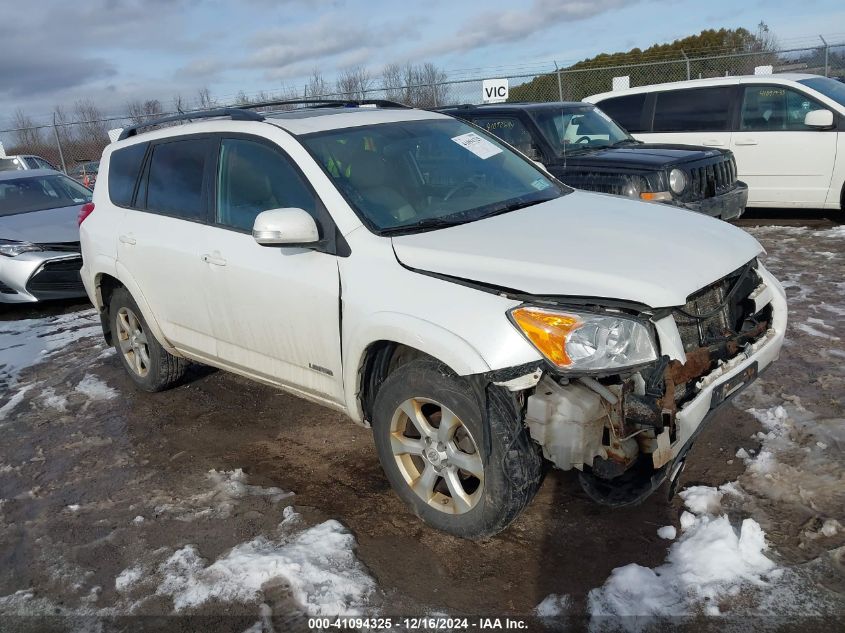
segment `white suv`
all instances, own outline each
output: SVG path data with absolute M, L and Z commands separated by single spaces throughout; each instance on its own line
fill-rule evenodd
M 460 536 L 477 539 L 504 529 L 525 507 L 539 486 L 544 458 L 563 470 L 577 469 L 584 489 L 599 502 L 622 505 L 642 500 L 668 478 L 674 482 L 695 436 L 712 414 L 778 356 L 787 322 L 783 288 L 757 260 L 762 247 L 744 231 L 700 214 L 598 194 L 574 192 L 490 134 L 449 116 L 380 103 L 378 107 L 305 107 L 273 113 L 226 109 L 190 116 L 201 121 L 144 132 L 131 128 L 104 150 L 93 210 L 82 222 L 83 281 L 101 315 L 105 334 L 138 387 L 153 392 L 178 383 L 189 361 L 207 363 L 289 391 L 341 411 L 372 429 L 381 464 L 398 495 L 428 524 Z

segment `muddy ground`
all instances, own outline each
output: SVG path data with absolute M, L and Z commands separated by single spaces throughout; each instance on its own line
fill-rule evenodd
M 356 556 L 378 586 L 367 599 L 372 612 L 421 615 L 429 613 L 527 615 L 549 594 L 569 594 L 572 614 L 585 613 L 587 592 L 603 584 L 613 569 L 633 562 L 653 568 L 665 560 L 668 544 L 656 535 L 660 526 L 677 525 L 682 503 L 660 491 L 637 508 L 607 509 L 589 501 L 570 472 L 550 471 L 532 505 L 506 532 L 483 543 L 466 542 L 426 528 L 396 499 L 380 469 L 369 432 L 336 413 L 222 371 L 197 367 L 186 384 L 165 393 L 147 394 L 134 389 L 115 355 L 91 332 L 98 319 L 83 303 L 6 310 L 0 327 L 31 317 L 48 322 L 55 315 L 75 315 L 61 327 L 87 334 L 48 354 L 45 361 L 23 370 L 17 384 L 31 387 L 9 408 L 15 389 L 7 384 L 0 421 L 0 597 L 0 613 L 43 615 L 160 615 L 174 612 L 173 596 L 159 590 L 162 579 L 152 580 L 157 566 L 177 549 L 191 543 L 210 562 L 238 544 L 275 531 L 286 505 L 293 504 L 307 526 L 337 518 L 357 539 Z M 762 377 L 756 398 L 770 397 L 773 407 L 784 394 L 800 397 L 804 406 L 831 420 L 843 418 L 845 335 L 844 237 L 821 219 L 803 227 L 753 227 L 765 220 L 743 221 L 769 251 L 768 267 L 787 284 L 791 301 L 789 340 L 778 363 Z M 836 515 L 845 524 L 845 507 L 826 507 L 843 500 L 833 491 L 819 504 L 763 499 L 746 507 L 765 528 L 775 559 L 792 566 L 821 558 L 845 543 L 845 534 L 808 539 L 807 523 Z M 757 451 L 760 422 L 738 406 L 728 406 L 704 430 L 689 457 L 682 484 L 718 485 L 741 478 L 746 467 L 736 450 Z M 283 582 L 264 589 L 261 600 L 210 600 L 182 612 L 212 616 L 200 625 L 184 623 L 185 630 L 245 630 L 258 620 L 260 601 L 282 631 L 286 614 L 302 612 Z M 233 496 L 216 492 L 208 471 L 225 472 L 242 469 L 249 484 L 296 493 L 282 499 L 260 490 Z M 6 618 L 0 628 L 63 629 L 92 627 L 92 620 Z M 845 611 L 843 577 L 830 571 L 843 561 L 835 560 L 815 587 Z M 114 582 L 123 570 L 139 566 L 151 577 L 121 592 Z M 843 445 L 829 459 L 841 471 Z

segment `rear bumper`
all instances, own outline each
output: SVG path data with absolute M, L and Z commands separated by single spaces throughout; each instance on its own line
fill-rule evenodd
M 748 199 L 748 188 L 746 184 L 740 181 L 737 181 L 735 188 L 728 192 L 720 195 L 694 202 L 684 203 L 679 204 L 685 208 L 711 216 L 725 220 L 731 220 L 739 218 L 744 212 Z
M 57 252 L 34 252 L 23 254 L 15 258 L 0 257 L 0 303 L 30 303 L 43 300 L 72 298 L 86 296 L 79 271 L 82 263 L 81 255 L 77 253 Z

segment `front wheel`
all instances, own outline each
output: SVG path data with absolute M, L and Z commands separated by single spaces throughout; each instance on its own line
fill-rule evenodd
M 376 396 L 373 419 L 374 439 L 381 464 L 396 493 L 421 519 L 433 527 L 463 538 L 476 539 L 493 535 L 506 528 L 528 504 L 538 489 L 541 478 L 542 462 L 538 447 L 531 441 L 508 394 L 499 390 L 492 393 L 485 428 L 481 411 L 468 381 L 454 374 L 442 364 L 432 360 L 415 360 L 399 367 L 385 380 Z

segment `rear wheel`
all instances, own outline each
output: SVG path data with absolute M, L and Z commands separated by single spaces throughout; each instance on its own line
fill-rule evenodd
M 110 308 L 114 346 L 123 365 L 133 382 L 141 389 L 151 392 L 162 391 L 175 385 L 182 379 L 189 364 L 187 360 L 169 354 L 158 342 L 150 331 L 137 304 L 126 289 L 118 288 L 112 294 Z
M 376 396 L 373 419 L 375 442 L 381 463 L 396 493 L 421 519 L 433 527 L 461 537 L 475 539 L 492 535 L 506 528 L 533 498 L 541 479 L 541 458 L 537 446 L 530 441 L 507 394 L 496 392 L 489 411 L 486 429 L 470 384 L 436 361 L 426 359 L 413 361 L 401 366 L 388 376 Z

